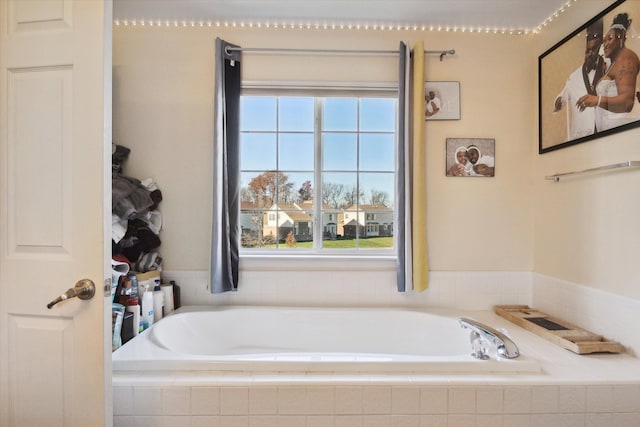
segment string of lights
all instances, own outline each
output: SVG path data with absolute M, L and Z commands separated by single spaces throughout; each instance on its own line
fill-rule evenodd
M 561 15 L 578 0 L 568 0 L 565 4 L 554 12 L 535 28 L 507 28 L 485 27 L 470 27 L 460 26 L 383 23 L 355 23 L 301 22 L 269 20 L 262 21 L 242 20 L 233 21 L 223 20 L 185 20 L 115 19 L 113 23 L 115 27 L 144 27 L 205 28 L 219 28 L 284 29 L 315 30 L 353 30 L 402 31 L 482 33 L 492 34 L 519 35 L 537 34 Z

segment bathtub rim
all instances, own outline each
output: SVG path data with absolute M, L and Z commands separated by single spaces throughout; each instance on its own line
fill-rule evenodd
M 177 353 L 160 346 L 153 340 L 153 327 L 135 338 L 139 343 L 143 342 L 144 350 L 155 351 L 154 359 L 148 355 L 138 354 L 139 359 L 121 357 L 129 343 L 112 353 L 112 371 L 125 373 L 138 372 L 191 372 L 195 371 L 229 373 L 237 372 L 257 374 L 281 373 L 310 375 L 316 373 L 323 375 L 332 374 L 378 375 L 382 374 L 443 375 L 463 376 L 468 375 L 499 375 L 542 374 L 543 370 L 540 362 L 526 355 L 522 355 L 516 359 L 493 358 L 489 360 L 479 360 L 470 356 L 471 348 L 469 344 L 469 354 L 452 357 L 433 356 L 422 358 L 398 357 L 393 361 L 372 361 L 360 360 L 346 361 L 270 360 L 266 361 L 254 360 L 237 360 L 236 356 L 219 356 L 215 361 L 206 356 L 188 355 Z M 283 305 L 279 306 L 226 305 L 222 306 L 192 305 L 176 309 L 176 314 L 205 311 L 215 311 L 245 309 L 255 309 L 266 310 L 273 309 L 348 310 L 369 311 L 374 310 L 416 312 L 455 319 L 466 316 L 474 317 L 467 312 L 461 313 L 447 309 L 404 307 L 379 307 L 313 306 L 307 307 Z M 306 358 L 316 355 L 304 353 Z

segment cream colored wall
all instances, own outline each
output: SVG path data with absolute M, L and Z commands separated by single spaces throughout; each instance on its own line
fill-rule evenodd
M 635 129 L 533 157 L 533 172 L 531 177 L 534 187 L 534 271 L 541 274 L 640 300 L 640 276 L 636 273 L 640 252 L 640 222 L 637 215 L 640 210 L 640 170 L 631 170 L 579 177 L 555 183 L 544 180 L 544 176 L 556 173 L 576 171 L 629 160 L 640 160 L 640 130 Z M 539 55 L 594 16 L 611 2 L 581 0 L 577 9 L 573 8 L 535 38 L 534 53 Z M 625 3 L 631 12 L 631 18 L 640 23 L 640 1 L 630 0 Z M 537 58 L 528 58 L 533 67 Z M 612 23 L 608 20 L 604 23 L 606 28 Z M 536 113 L 533 121 L 538 122 Z
M 114 31 L 114 141 L 133 149 L 124 171 L 139 178 L 154 177 L 163 193 L 164 200 L 161 205 L 164 221 L 161 252 L 168 270 L 207 270 L 211 195 L 213 63 L 214 42 L 216 35 L 245 47 L 348 49 L 397 49 L 400 39 L 412 44 L 419 38 L 425 40 L 425 49 L 455 49 L 457 53 L 441 62 L 437 56 L 427 57 L 426 79 L 437 81 L 460 81 L 462 118 L 458 121 L 432 121 L 427 123 L 428 208 L 429 252 L 431 269 L 442 271 L 533 271 L 533 191 L 537 177 L 532 178 L 531 161 L 536 151 L 535 123 L 531 119 L 535 114 L 536 96 L 531 83 L 535 78 L 535 69 L 532 65 L 531 36 L 432 32 L 366 31 L 267 30 L 243 29 L 116 27 Z M 397 62 L 396 58 L 360 57 L 356 59 L 300 56 L 279 57 L 246 54 L 243 63 L 244 80 L 329 80 L 397 81 Z M 496 176 L 492 178 L 445 178 L 445 141 L 447 137 L 496 138 Z
M 461 121 L 436 121 L 427 123 L 428 165 L 427 189 L 428 207 L 429 258 L 433 269 L 449 271 L 532 271 L 532 220 L 530 159 L 533 153 L 531 124 L 527 119 L 535 110 L 527 94 L 534 71 L 527 65 L 529 36 L 506 36 L 490 34 L 429 33 L 424 36 L 427 46 L 456 48 L 456 55 L 442 62 L 436 57 L 430 58 L 426 68 L 427 80 L 460 80 L 461 90 Z M 444 175 L 446 137 L 481 138 L 495 138 L 495 178 L 451 178 Z

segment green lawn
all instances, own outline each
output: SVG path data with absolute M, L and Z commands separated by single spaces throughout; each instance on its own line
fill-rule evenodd
M 374 237 L 370 238 L 363 238 L 359 240 L 359 248 L 364 249 L 389 248 L 393 248 L 393 237 Z M 323 247 L 327 249 L 354 249 L 356 244 L 356 239 L 346 239 L 344 240 L 327 240 L 323 241 Z M 298 242 L 293 249 L 311 249 L 313 244 L 310 240 L 309 242 Z M 264 248 L 276 248 L 275 244 L 271 245 L 265 245 Z M 287 249 L 286 243 L 280 245 L 280 249 Z

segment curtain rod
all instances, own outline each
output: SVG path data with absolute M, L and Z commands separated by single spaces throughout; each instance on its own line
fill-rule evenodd
M 275 53 L 298 54 L 311 54 L 334 55 L 368 55 L 375 56 L 398 55 L 400 51 L 396 50 L 351 50 L 329 49 L 296 49 L 274 48 L 253 48 L 231 47 L 229 46 L 224 48 L 227 54 L 233 51 L 264 53 Z M 432 54 L 440 56 L 440 61 L 442 61 L 444 56 L 449 54 L 452 55 L 456 53 L 454 49 L 449 50 L 425 50 L 424 54 Z

